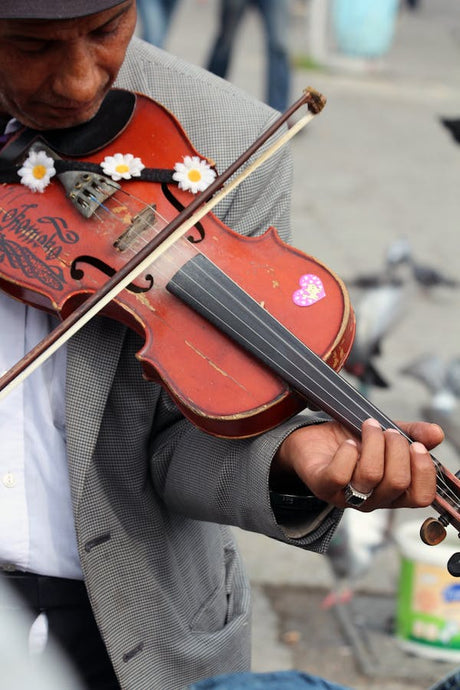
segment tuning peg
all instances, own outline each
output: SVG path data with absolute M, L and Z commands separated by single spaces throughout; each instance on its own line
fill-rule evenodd
M 440 520 L 433 518 L 427 518 L 423 523 L 420 529 L 420 536 L 423 542 L 428 545 L 433 546 L 438 544 L 444 540 L 447 534 L 445 527 Z M 459 561 L 459 575 L 460 573 L 460 559 Z
M 447 565 L 448 572 L 455 577 L 460 577 L 460 552 L 455 552 L 449 559 Z

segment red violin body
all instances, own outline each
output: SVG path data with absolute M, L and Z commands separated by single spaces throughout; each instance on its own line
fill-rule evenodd
M 305 398 L 272 371 L 167 290 L 166 285 L 184 262 L 201 253 L 246 292 L 263 311 L 279 320 L 285 328 L 337 371 L 342 366 L 353 343 L 354 319 L 347 294 L 341 281 L 323 264 L 282 242 L 272 227 L 262 236 L 248 238 L 234 232 L 210 213 L 104 309 L 104 313 L 132 327 L 145 338 L 145 345 L 138 355 L 146 378 L 159 380 L 168 389 L 186 416 L 209 433 L 225 436 L 249 436 L 264 431 L 305 406 Z M 43 193 L 34 193 L 19 182 L 0 186 L 0 284 L 4 290 L 23 301 L 59 315 L 63 319 L 105 283 L 183 207 L 189 204 L 194 195 L 172 183 L 160 183 L 133 179 L 119 182 L 121 189 L 108 197 L 90 217 L 84 217 L 77 204 L 71 202 L 77 189 L 65 190 L 57 173 Z M 134 110 L 120 132 L 102 147 L 84 156 L 84 162 L 100 164 L 107 155 L 132 153 L 149 169 L 170 170 L 186 156 L 198 156 L 177 120 L 159 104 L 143 96 L 136 96 Z M 59 158 L 72 160 L 72 156 L 58 154 Z M 45 136 L 46 148 L 55 151 Z M 40 149 L 41 135 L 33 145 Z

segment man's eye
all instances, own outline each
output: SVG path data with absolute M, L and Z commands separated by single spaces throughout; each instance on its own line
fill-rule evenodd
M 20 40 L 13 43 L 17 50 L 27 53 L 39 53 L 44 51 L 48 44 L 44 41 L 36 40 L 38 41 Z
M 120 20 L 118 18 L 100 27 L 93 32 L 95 36 L 108 36 L 117 33 L 120 25 Z

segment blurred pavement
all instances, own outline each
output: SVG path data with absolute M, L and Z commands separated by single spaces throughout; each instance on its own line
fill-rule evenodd
M 401 8 L 392 49 L 381 63 L 350 63 L 347 68 L 293 70 L 292 102 L 309 85 L 322 92 L 328 99 L 326 108 L 292 143 L 295 162 L 293 213 L 294 245 L 324 261 L 344 279 L 381 270 L 389 243 L 405 236 L 417 260 L 459 279 L 460 257 L 458 236 L 459 212 L 460 148 L 440 124 L 439 117 L 460 118 L 460 0 L 422 0 L 417 12 Z M 402 654 L 391 636 L 400 555 L 393 545 L 378 554 L 369 572 L 357 582 L 356 610 L 349 614 L 345 622 L 332 611 L 321 610 L 322 597 L 334 583 L 326 558 L 296 550 L 255 535 L 237 533 L 251 576 L 254 594 L 254 671 L 296 668 L 313 672 L 360 690 L 422 690 L 445 674 L 451 665 Z M 416 382 L 399 375 L 400 369 L 418 355 L 433 351 L 446 358 L 460 354 L 460 290 L 440 287 L 430 291 L 414 287 L 408 296 L 404 318 L 385 340 L 378 365 L 390 382 L 390 389 L 372 391 L 371 399 L 394 419 L 417 418 L 428 393 Z M 182 0 L 166 46 L 170 51 L 203 66 L 215 31 L 215 3 L 211 0 Z M 262 99 L 265 71 L 263 36 L 257 15 L 252 13 L 242 27 L 230 77 L 234 83 Z M 309 55 L 309 0 L 292 3 L 292 58 L 297 59 Z M 446 441 L 435 455 L 455 472 L 460 466 L 457 454 Z M 397 520 L 424 521 L 425 511 L 399 511 Z M 364 651 L 354 635 L 361 624 L 368 645 Z M 377 652 L 372 646 L 372 620 L 376 629 Z M 329 33 L 326 40 L 332 55 L 335 47 Z

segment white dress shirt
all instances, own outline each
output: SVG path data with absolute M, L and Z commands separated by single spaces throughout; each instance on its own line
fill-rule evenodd
M 0 456 L 0 563 L 2 567 L 13 565 L 19 569 L 46 575 L 73 578 L 82 578 L 76 543 L 66 455 L 65 414 L 65 348 L 62 348 L 0 402 L 0 429 L 2 450 Z M 3 326 L 0 341 L 0 372 L 6 371 L 12 366 L 53 328 L 54 317 L 20 302 L 0 291 L 0 322 Z

